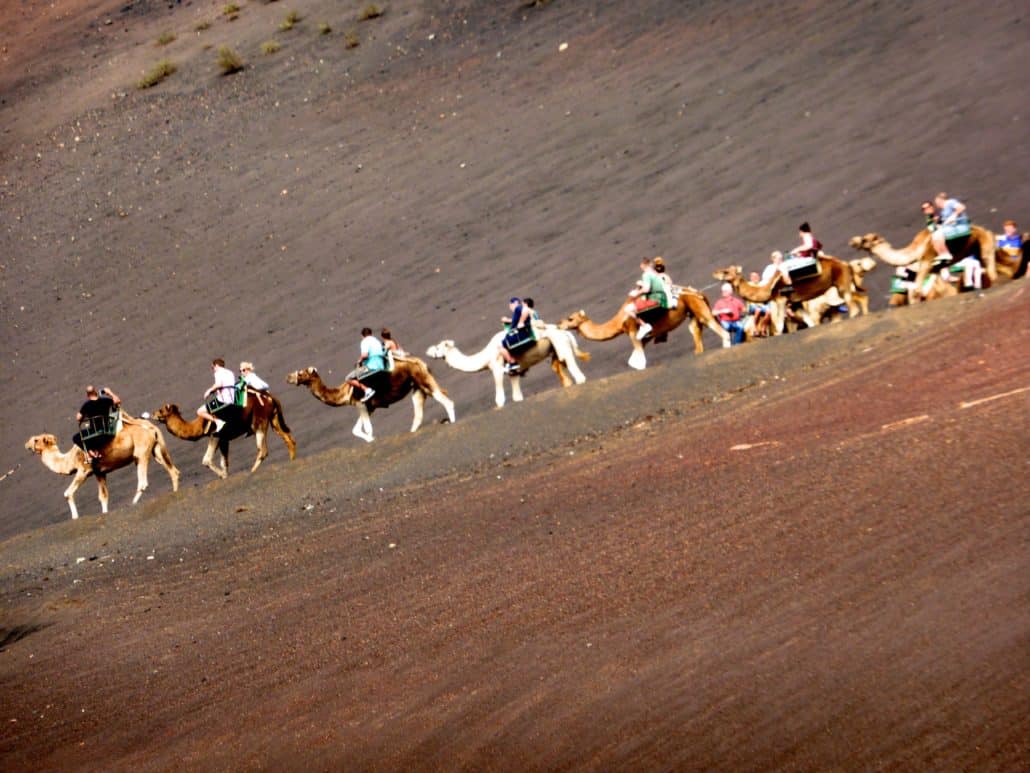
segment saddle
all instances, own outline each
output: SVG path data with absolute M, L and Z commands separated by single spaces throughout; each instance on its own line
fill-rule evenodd
M 79 423 L 79 438 L 84 448 L 96 450 L 103 447 L 115 437 L 122 427 L 121 410 L 116 406 L 105 416 L 93 416 L 85 417 Z
M 532 344 L 536 341 L 536 337 L 531 325 L 526 327 L 510 329 L 503 339 L 503 345 L 510 353 Z
M 821 268 L 817 257 L 792 257 L 783 261 L 783 265 L 788 272 L 792 282 L 799 282 L 819 276 L 821 272 Z

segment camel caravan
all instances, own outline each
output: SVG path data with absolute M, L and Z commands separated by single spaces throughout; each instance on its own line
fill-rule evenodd
M 764 271 L 746 274 L 739 264 L 716 269 L 712 276 L 721 283 L 721 297 L 712 305 L 702 290 L 673 284 L 662 257 L 641 260 L 641 276 L 615 313 L 604 322 L 593 322 L 581 308 L 552 325 L 541 320 L 530 298 L 512 297 L 501 329 L 476 354 L 463 353 L 452 338 L 428 347 L 427 356 L 463 373 L 490 372 L 494 386 L 494 404 L 500 410 L 506 403 L 505 376 L 509 382 L 512 402 L 523 401 L 521 378 L 535 365 L 548 360 L 563 389 L 587 380 L 579 365 L 591 356 L 580 348 L 575 333 L 590 341 L 609 341 L 625 336 L 632 346 L 628 366 L 639 371 L 647 366 L 645 346 L 666 342 L 671 333 L 686 322 L 697 354 L 703 353 L 702 327 L 712 330 L 724 347 L 754 339 L 868 313 L 869 301 L 863 278 L 881 262 L 895 269 L 889 306 L 905 305 L 988 287 L 1000 277 L 1018 279 L 1026 275 L 1028 233 L 1020 234 L 1011 219 L 999 235 L 970 222 L 962 203 L 941 192 L 933 202 L 922 202 L 927 225 L 905 247 L 895 248 L 876 232 L 854 237 L 848 244 L 867 256 L 849 261 L 826 254 L 806 222 L 799 227 L 800 244 L 785 254 L 776 250 Z M 74 495 L 90 475 L 97 479 L 101 512 L 108 513 L 107 474 L 133 463 L 137 470 L 136 504 L 148 486 L 148 464 L 152 457 L 170 476 L 173 492 L 178 490 L 180 473 L 173 463 L 160 428 L 144 413 L 140 419 L 127 414 L 113 391 L 89 386 L 77 417 L 79 428 L 71 448 L 63 453 L 54 434 L 34 435 L 25 445 L 50 470 L 73 478 L 64 495 L 74 520 L 79 517 Z M 285 420 L 282 404 L 248 362 L 241 363 L 239 378 L 217 357 L 211 364 L 214 380 L 195 416 L 185 417 L 176 403 L 164 403 L 152 416 L 177 438 L 189 442 L 206 441 L 201 463 L 223 479 L 228 476 L 230 441 L 253 435 L 258 453 L 249 471 L 255 472 L 268 455 L 269 429 L 280 437 L 293 461 L 297 445 Z M 378 338 L 363 327 L 358 366 L 337 386 L 326 385 L 315 366 L 288 373 L 287 383 L 307 388 L 318 401 L 330 406 L 353 406 L 359 414 L 351 432 L 368 443 L 374 440 L 371 413 L 411 397 L 413 411 L 412 434 L 423 425 L 425 400 L 431 397 L 443 407 L 449 422 L 456 421 L 455 405 L 424 361 L 402 350 L 385 327 Z

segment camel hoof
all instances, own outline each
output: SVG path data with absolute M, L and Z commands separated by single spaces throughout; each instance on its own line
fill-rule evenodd
M 644 370 L 646 367 L 646 357 L 642 351 L 634 351 L 628 361 L 628 365 L 632 368 L 638 370 Z

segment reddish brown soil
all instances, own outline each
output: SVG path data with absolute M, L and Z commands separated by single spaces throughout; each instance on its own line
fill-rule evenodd
M 1019 284 L 692 358 L 686 333 L 650 350 L 647 372 L 627 372 L 628 341 L 589 344 L 588 384 L 560 391 L 542 367 L 525 378 L 528 401 L 494 412 L 489 378 L 432 366 L 458 405 L 458 424 L 437 426 L 442 410 L 430 402 L 425 428 L 409 436 L 410 405 L 373 415 L 379 440 L 369 447 L 350 436 L 353 409 L 332 410 L 281 382 L 287 371 L 312 364 L 337 381 L 356 356 L 358 328 L 387 323 L 412 352 L 449 337 L 471 352 L 487 342 L 512 291 L 533 295 L 548 319 L 582 306 L 600 320 L 623 298 L 640 254 L 664 254 L 676 280 L 705 286 L 715 266 L 735 261 L 759 269 L 768 250 L 792 245 L 798 220 L 810 219 L 829 251 L 849 257 L 847 237 L 874 229 L 900 244 L 921 225 L 917 201 L 943 187 L 958 192 L 985 226 L 1028 212 L 1024 4 L 591 2 L 522 9 L 517 2 L 395 0 L 381 19 L 360 23 L 339 2 L 297 0 L 303 23 L 280 34 L 284 3 L 245 3 L 237 21 L 219 19 L 222 3 L 95 2 L 23 3 L 8 15 L 0 56 L 0 384 L 8 396 L 1 411 L 0 590 L 0 768 L 418 768 L 1026 768 L 1030 709 L 1026 456 L 1029 297 Z M 250 441 L 233 444 L 233 474 L 223 483 L 198 464 L 202 448 L 169 438 L 184 484 L 177 495 L 156 467 L 141 505 L 130 509 L 132 474 L 112 476 L 112 514 L 98 518 L 93 481 L 77 497 L 84 518 L 71 522 L 59 492 L 67 485 L 21 448 L 28 435 L 51 430 L 66 444 L 85 382 L 110 384 L 134 412 L 199 402 L 214 355 L 254 360 L 282 398 L 301 451 L 292 464 L 276 438 L 266 466 L 249 476 Z M 240 75 L 219 77 L 206 45 L 233 44 L 249 63 Z M 145 93 L 131 85 L 161 55 L 177 60 L 178 73 Z M 889 271 L 868 278 L 880 308 Z M 257 46 L 273 36 L 284 49 L 264 57 Z M 353 26 L 362 45 L 345 49 L 341 34 Z M 179 35 L 167 48 L 153 45 L 165 29 Z

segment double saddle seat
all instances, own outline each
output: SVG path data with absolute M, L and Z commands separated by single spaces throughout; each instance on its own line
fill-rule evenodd
M 79 423 L 79 439 L 83 447 L 90 450 L 98 450 L 104 447 L 116 436 L 123 426 L 121 411 L 118 406 L 114 406 L 107 415 L 88 416 L 83 418 Z
M 224 403 L 218 398 L 218 389 L 207 399 L 205 407 L 212 415 L 226 422 L 226 427 L 233 428 L 241 421 L 247 398 L 247 386 L 245 382 L 239 381 L 234 386 L 234 400 L 229 403 Z M 248 435 L 251 433 L 248 427 Z

